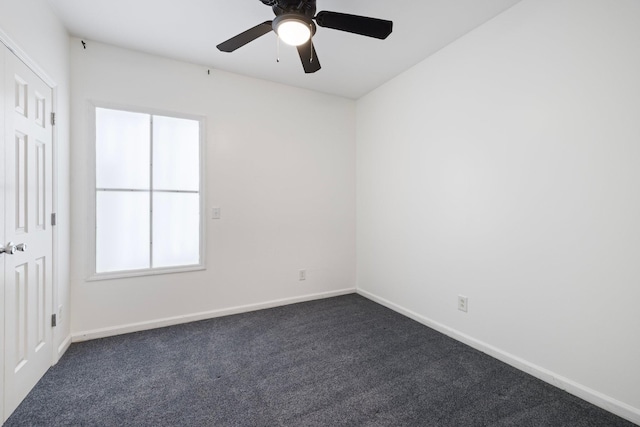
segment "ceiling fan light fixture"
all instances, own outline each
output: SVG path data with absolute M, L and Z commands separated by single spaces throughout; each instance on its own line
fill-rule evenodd
M 276 17 L 270 21 L 265 21 L 217 45 L 218 50 L 225 52 L 232 52 L 261 37 L 272 31 L 276 33 L 279 47 L 279 40 L 296 47 L 304 70 L 308 74 L 317 72 L 321 68 L 312 38 L 315 34 L 318 26 L 384 40 L 391 34 L 393 27 L 392 21 L 362 16 L 336 12 L 322 11 L 316 14 L 316 0 L 261 0 L 265 5 L 270 6 Z
M 312 36 L 315 30 L 312 20 L 303 15 L 295 14 L 285 14 L 277 17 L 273 20 L 273 29 L 281 40 L 285 43 L 292 46 L 299 46 L 305 44 Z

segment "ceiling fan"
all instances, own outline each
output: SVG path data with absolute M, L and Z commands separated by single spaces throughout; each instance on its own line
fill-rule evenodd
M 316 16 L 316 0 L 259 0 L 264 4 L 271 7 L 276 16 L 272 21 L 266 21 L 235 36 L 217 46 L 220 51 L 227 52 L 232 52 L 241 47 L 273 30 L 282 41 L 297 48 L 305 73 L 313 73 L 318 71 L 321 67 L 313 45 L 312 38 L 316 31 L 316 25 L 324 27 L 380 39 L 386 39 L 392 32 L 393 22 L 386 20 L 329 11 L 321 11 Z

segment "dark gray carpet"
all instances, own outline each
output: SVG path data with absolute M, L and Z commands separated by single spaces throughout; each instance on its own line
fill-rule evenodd
M 339 297 L 87 342 L 72 345 L 58 364 L 52 367 L 7 422 L 6 426 L 454 426 L 628 426 L 632 424 L 358 295 Z

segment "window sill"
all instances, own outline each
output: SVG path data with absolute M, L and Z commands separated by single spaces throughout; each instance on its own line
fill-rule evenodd
M 206 269 L 205 265 L 194 265 L 174 267 L 159 268 L 138 270 L 121 271 L 115 272 L 99 273 L 95 273 L 86 278 L 86 281 L 95 281 L 110 280 L 140 277 L 152 276 L 170 274 L 189 272 L 197 271 L 201 271 Z

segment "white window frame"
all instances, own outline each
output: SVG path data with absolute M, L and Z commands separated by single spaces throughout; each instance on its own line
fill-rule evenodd
M 90 253 L 87 277 L 88 281 L 106 280 L 196 271 L 206 269 L 206 248 L 205 209 L 206 203 L 205 198 L 206 194 L 205 187 L 205 146 L 206 126 L 205 117 L 196 115 L 166 111 L 151 108 L 127 106 L 123 105 L 96 101 L 89 101 L 89 130 L 90 134 L 88 140 L 91 141 L 87 160 L 89 176 L 87 180 L 88 186 L 87 192 L 89 204 L 89 233 L 88 231 Z M 97 197 L 96 174 L 96 108 L 110 109 L 128 112 L 155 115 L 193 120 L 198 121 L 200 126 L 199 151 L 199 185 L 200 243 L 199 247 L 200 261 L 196 264 L 180 266 L 150 268 L 96 273 L 96 248 L 97 214 L 96 207 Z

